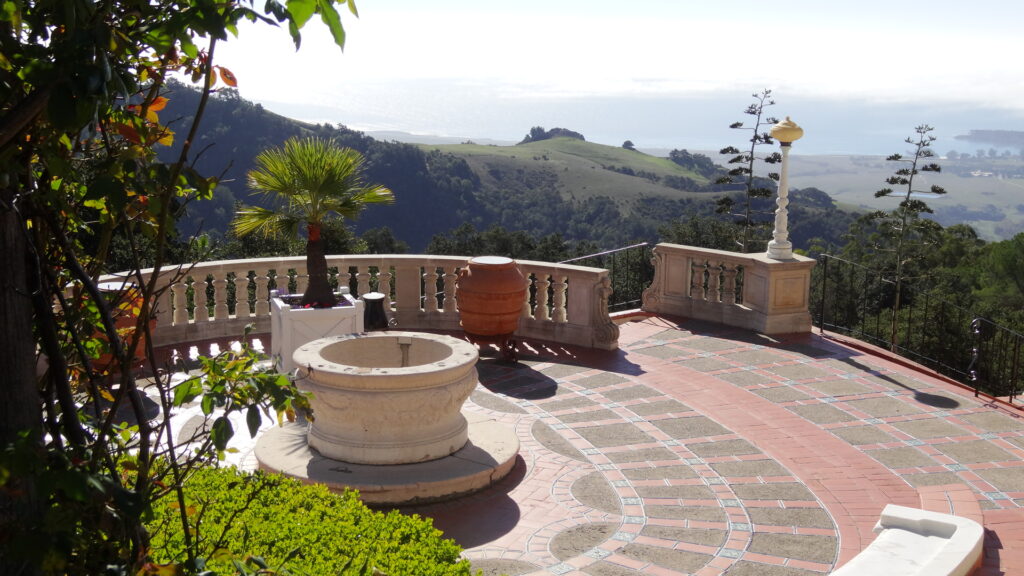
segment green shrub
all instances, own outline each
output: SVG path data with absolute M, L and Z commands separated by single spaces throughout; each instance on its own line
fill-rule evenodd
M 354 491 L 339 495 L 320 485 L 304 485 L 294 480 L 262 473 L 245 473 L 233 468 L 203 468 L 186 482 L 186 508 L 193 535 L 207 559 L 206 568 L 220 574 L 234 573 L 233 561 L 242 561 L 249 556 L 259 557 L 272 568 L 285 564 L 292 574 L 315 575 L 352 575 L 378 572 L 391 576 L 454 576 L 471 574 L 469 562 L 460 558 L 461 548 L 432 526 L 432 519 L 404 515 L 394 511 L 383 513 L 366 508 Z M 147 524 L 153 534 L 151 554 L 155 562 L 185 561 L 179 506 L 173 493 L 153 505 L 153 519 Z

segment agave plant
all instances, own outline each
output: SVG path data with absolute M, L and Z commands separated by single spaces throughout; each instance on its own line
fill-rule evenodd
M 270 197 L 273 208 L 243 207 L 236 214 L 232 227 L 240 237 L 253 233 L 275 236 L 281 234 L 298 237 L 301 225 L 305 225 L 307 236 L 306 254 L 309 283 L 301 302 L 302 306 L 329 307 L 337 305 L 337 299 L 329 284 L 324 242 L 321 233 L 324 222 L 331 218 L 355 219 L 368 204 L 390 204 L 394 202 L 392 190 L 380 185 L 366 183 L 363 176 L 364 158 L 357 150 L 338 146 L 329 140 L 314 137 L 301 139 L 291 138 L 282 147 L 265 150 L 256 159 L 256 168 L 248 172 L 248 184 L 254 193 Z

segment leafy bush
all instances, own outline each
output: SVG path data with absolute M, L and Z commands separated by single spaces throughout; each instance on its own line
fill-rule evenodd
M 356 575 L 381 573 L 391 576 L 458 576 L 471 574 L 469 562 L 460 558 L 461 548 L 433 527 L 431 519 L 403 515 L 396 511 L 385 513 L 369 510 L 351 490 L 339 496 L 321 485 L 304 485 L 295 480 L 262 473 L 245 473 L 233 468 L 202 468 L 186 484 L 186 509 L 193 537 L 207 559 L 206 568 L 220 574 L 234 573 L 239 562 L 253 556 L 275 569 L 284 564 L 292 574 L 325 575 Z M 155 562 L 182 561 L 184 556 L 184 535 L 181 529 L 179 505 L 173 493 L 153 505 L 153 517 L 147 526 L 153 534 L 151 554 Z

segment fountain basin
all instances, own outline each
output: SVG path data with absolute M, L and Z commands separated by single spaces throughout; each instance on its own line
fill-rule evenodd
M 309 428 L 307 443 L 324 457 L 356 464 L 410 464 L 444 458 L 461 449 L 468 440 L 467 422 L 460 409 L 478 382 L 476 366 L 479 355 L 474 345 L 445 335 L 405 332 L 374 332 L 362 334 L 349 334 L 318 339 L 297 348 L 292 357 L 297 368 L 296 382 L 301 390 L 313 393 L 312 405 L 316 418 Z

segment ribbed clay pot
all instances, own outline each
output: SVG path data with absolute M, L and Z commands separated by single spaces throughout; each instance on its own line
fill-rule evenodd
M 492 256 L 470 258 L 466 267 L 461 270 L 456 285 L 456 298 L 462 326 L 466 335 L 487 337 L 510 336 L 516 331 L 526 295 L 526 279 L 515 261 L 509 258 Z

